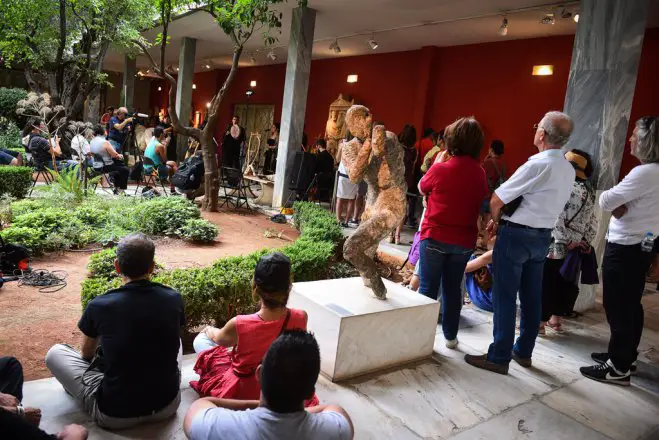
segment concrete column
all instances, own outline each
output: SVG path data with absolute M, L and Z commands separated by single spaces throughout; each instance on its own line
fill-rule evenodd
M 281 121 L 281 126 L 273 200 L 273 207 L 281 207 L 286 201 L 290 192 L 288 188 L 293 172 L 293 166 L 296 152 L 300 151 L 304 127 L 309 80 L 315 27 L 316 11 L 310 8 L 298 7 L 293 10 L 285 83 Z
M 589 152 L 593 158 L 595 169 L 593 182 L 598 198 L 602 191 L 610 188 L 618 182 L 623 153 L 627 144 L 626 140 L 632 103 L 634 95 L 645 30 L 648 5 L 646 0 L 581 0 L 580 15 L 573 51 L 572 62 L 565 101 L 565 110 L 575 121 L 575 130 L 567 148 L 576 148 Z M 581 286 L 581 293 L 574 310 L 582 311 L 594 307 L 597 287 Z M 610 216 L 605 216 L 598 210 L 599 229 L 594 245 L 600 262 L 603 254 L 606 233 Z
M 136 59 L 132 59 L 125 55 L 122 89 L 121 92 L 121 106 L 127 107 L 129 111 L 133 110 L 134 101 L 135 77 L 137 72 Z
M 191 112 L 195 62 L 196 46 L 197 39 L 184 37 L 181 43 L 179 58 L 179 68 L 177 82 L 177 91 L 175 107 L 179 119 L 183 126 L 188 126 L 191 115 Z M 188 142 L 188 137 L 178 134 L 177 137 L 177 160 L 183 161 Z

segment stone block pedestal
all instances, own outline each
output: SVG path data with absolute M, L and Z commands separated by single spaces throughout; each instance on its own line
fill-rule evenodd
M 309 316 L 308 329 L 314 333 L 319 343 L 321 354 L 321 373 L 334 382 L 348 379 L 432 356 L 439 311 L 439 303 L 385 279 L 388 299 L 384 301 L 376 299 L 370 290 L 364 286 L 360 277 L 299 283 L 295 282 L 288 306 L 305 310 Z

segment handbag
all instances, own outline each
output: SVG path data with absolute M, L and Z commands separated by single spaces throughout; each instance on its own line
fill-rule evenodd
M 509 217 L 511 217 L 519 207 L 523 199 L 523 196 L 520 196 L 506 204 L 501 208 L 501 212 Z

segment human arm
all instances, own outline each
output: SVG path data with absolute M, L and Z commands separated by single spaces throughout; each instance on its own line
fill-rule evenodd
M 166 149 L 163 143 L 158 143 L 156 146 L 156 153 L 160 158 L 163 163 L 167 163 L 167 158 Z
M 115 129 L 120 131 L 122 130 L 129 124 L 133 121 L 133 118 L 125 118 L 123 122 L 119 123 L 114 123 L 113 126 Z
M 24 418 L 17 415 L 15 408 L 8 410 L 0 406 L 0 437 L 10 439 L 33 440 L 50 440 L 58 438 L 38 428 L 38 425 L 31 423 Z
M 80 425 L 72 424 L 66 426 L 61 432 L 56 435 L 59 440 L 86 440 L 89 434 L 87 429 Z
M 639 166 L 630 171 L 628 175 L 620 182 L 612 188 L 602 193 L 599 200 L 600 207 L 603 211 L 615 213 L 616 209 L 621 207 L 626 204 L 645 195 L 650 190 L 656 190 L 656 188 L 647 188 L 642 179 L 643 170 Z M 621 217 L 626 209 L 618 210 L 617 214 Z
M 236 344 L 238 340 L 237 336 L 236 323 L 236 318 L 232 318 L 232 319 L 228 321 L 222 329 L 215 328 L 208 326 L 204 331 L 208 337 L 214 341 L 218 345 L 226 347 L 230 347 Z
M 99 342 L 99 338 L 92 338 L 84 334 L 83 333 L 83 338 L 81 346 L 81 354 L 82 358 L 89 361 L 93 359 L 95 355 Z
M 442 167 L 440 166 L 432 166 L 428 171 L 421 179 L 418 186 L 419 193 L 423 196 L 428 195 L 439 181 L 440 176 Z
M 481 255 L 474 259 L 468 262 L 465 269 L 465 273 L 470 273 L 475 271 L 492 263 L 492 257 L 494 251 L 490 250 Z
M 186 414 L 184 421 L 184 430 L 188 438 L 193 438 L 194 419 L 203 412 L 219 408 L 223 408 L 229 410 L 240 411 L 257 408 L 259 405 L 259 401 L 242 401 L 230 399 L 224 399 L 210 397 L 199 399 L 192 404 Z M 197 429 L 199 429 L 199 424 L 197 424 Z
M 103 147 L 108 154 L 114 159 L 123 160 L 123 156 L 116 151 L 109 142 L 103 142 Z
M 354 438 L 354 426 L 352 421 L 350 417 L 346 411 L 341 407 L 337 405 L 318 405 L 318 406 L 307 408 L 306 411 L 311 414 L 319 414 L 325 412 L 329 412 L 336 413 L 343 417 L 348 423 L 350 431 L 350 438 Z

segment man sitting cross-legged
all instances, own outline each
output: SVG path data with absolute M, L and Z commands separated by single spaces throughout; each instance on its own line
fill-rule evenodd
M 354 432 L 350 418 L 344 409 L 335 405 L 323 405 L 304 409 L 304 401 L 314 395 L 316 382 L 320 371 L 320 357 L 318 344 L 312 334 L 300 330 L 283 332 L 270 347 L 255 374 L 261 383 L 261 392 L 260 401 L 242 401 L 209 397 L 201 399 L 192 404 L 185 418 L 184 427 L 187 437 L 192 440 L 214 439 L 249 440 L 266 439 L 270 440 L 287 439 L 305 440 L 309 439 L 343 440 L 352 439 Z
M 183 302 L 179 292 L 149 280 L 154 268 L 155 244 L 143 234 L 132 234 L 121 240 L 117 248 L 116 271 L 125 278 L 126 284 L 92 300 L 87 306 L 78 324 L 83 334 L 82 353 L 67 345 L 54 345 L 46 355 L 46 366 L 69 394 L 81 402 L 84 409 L 99 426 L 110 429 L 123 429 L 142 423 L 163 420 L 175 414 L 180 402 L 180 370 L 177 360 L 180 348 L 180 329 L 185 323 Z

